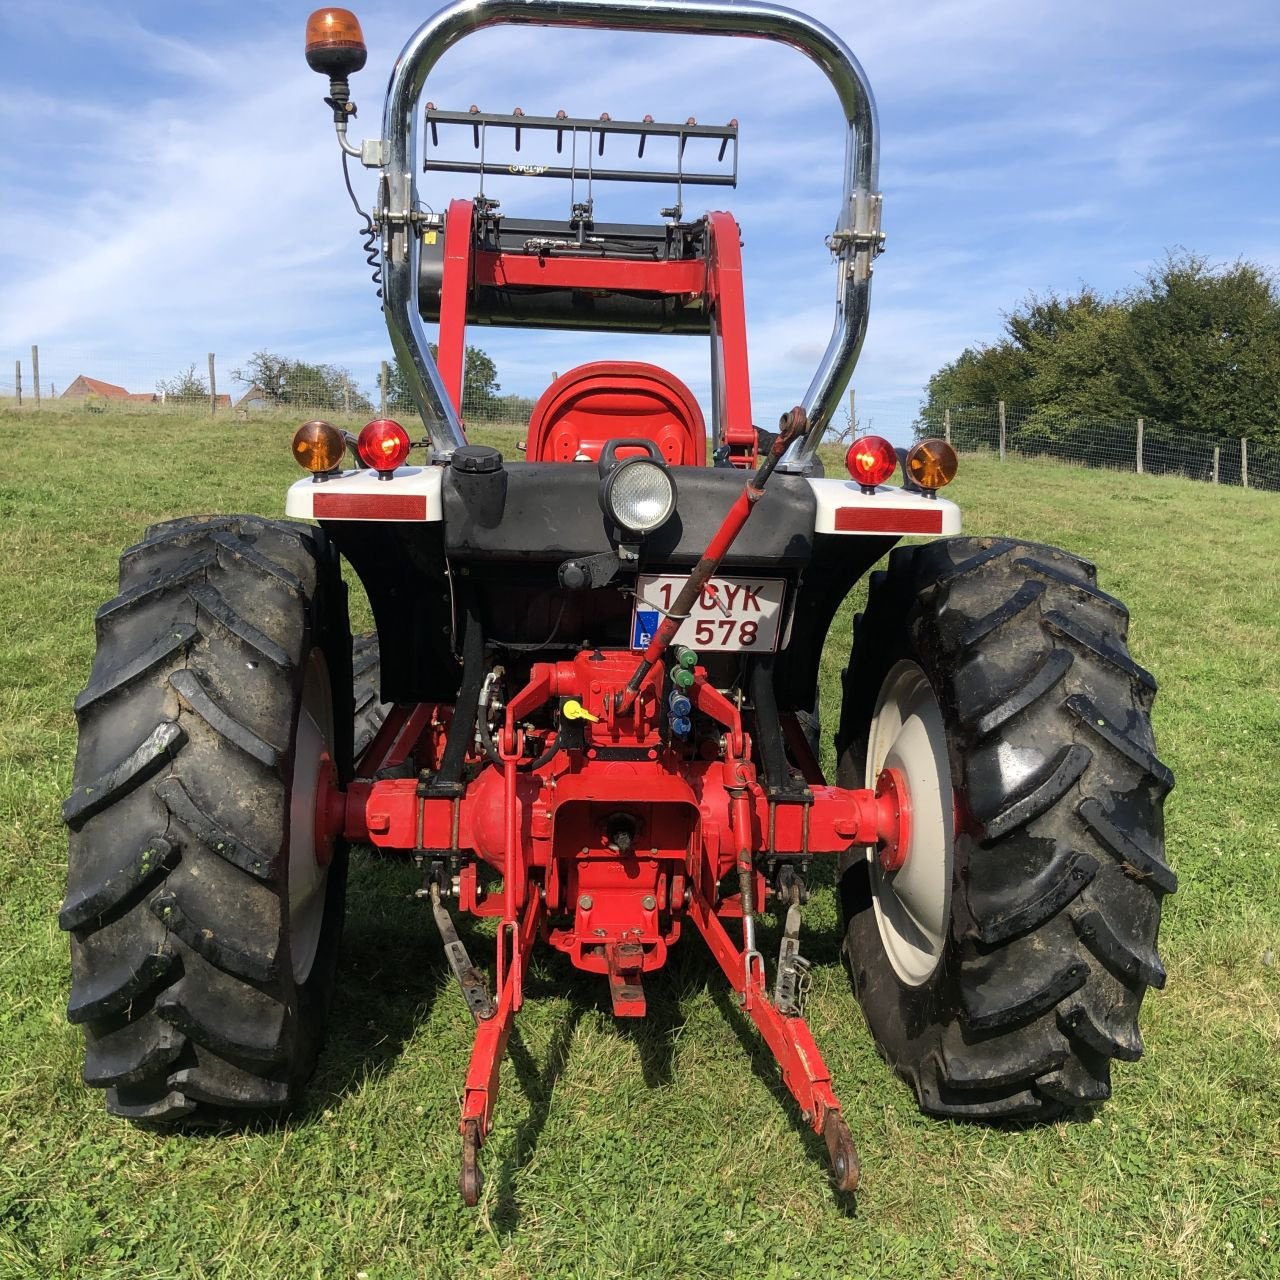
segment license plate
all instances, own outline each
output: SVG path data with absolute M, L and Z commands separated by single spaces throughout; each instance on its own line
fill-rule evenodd
M 780 579 L 716 578 L 707 583 L 693 609 L 676 634 L 675 642 L 700 651 L 750 651 L 771 652 L 777 649 L 786 583 Z M 641 575 L 637 578 L 632 640 L 632 649 L 645 648 L 687 581 L 686 575 Z

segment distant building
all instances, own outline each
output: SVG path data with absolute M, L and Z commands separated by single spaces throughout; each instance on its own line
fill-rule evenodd
M 156 403 L 158 396 L 153 393 L 130 393 L 123 387 L 100 380 L 80 375 L 65 389 L 59 398 L 83 401 L 96 400 L 107 400 L 117 402 L 144 404 Z
M 236 403 L 236 411 L 257 411 L 270 409 L 273 404 L 262 387 L 255 383 Z
M 60 398 L 67 399 L 86 399 L 93 396 L 114 400 L 128 400 L 134 398 L 124 387 L 80 375 L 65 389 Z M 154 400 L 154 395 L 144 395 L 145 400 Z
M 106 400 L 119 403 L 142 404 L 165 403 L 165 395 L 153 393 L 130 393 L 123 387 L 100 380 L 80 375 L 65 389 L 60 398 L 83 401 L 97 401 Z M 215 398 L 216 409 L 229 409 L 233 406 L 231 396 L 226 393 L 218 393 Z M 181 403 L 208 405 L 208 394 L 181 400 Z

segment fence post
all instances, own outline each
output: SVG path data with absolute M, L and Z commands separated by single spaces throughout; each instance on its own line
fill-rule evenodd
M 344 373 L 342 382 L 344 413 L 350 414 L 351 410 L 350 405 L 350 385 L 348 379 Z
M 1219 481 L 1220 446 L 1215 445 L 1213 451 L 1212 474 L 1212 483 L 1216 485 Z
M 851 387 L 849 390 L 849 415 L 851 431 L 856 431 L 857 418 L 856 417 L 856 410 L 855 389 Z
M 15 360 L 15 381 L 16 407 L 21 407 L 22 400 L 21 365 L 20 360 Z
M 210 397 L 210 412 L 213 417 L 216 413 L 217 401 L 216 388 L 215 353 L 208 353 L 208 366 Z
M 1240 442 L 1241 454 L 1241 479 L 1242 487 L 1249 488 L 1248 473 L 1248 461 L 1247 438 L 1241 438 Z
M 1144 436 L 1144 419 L 1140 416 L 1137 420 L 1136 449 L 1136 469 L 1138 474 L 1143 474 L 1144 470 L 1143 450 Z
M 383 360 L 380 365 L 379 381 L 380 397 L 379 417 L 385 419 L 388 411 L 387 401 L 389 372 L 388 361 Z
M 41 405 L 41 397 L 39 367 L 38 346 L 33 344 L 31 349 L 32 363 L 32 380 L 34 396 L 34 407 L 38 410 Z
M 946 443 L 951 444 L 951 412 L 950 407 L 944 408 L 944 439 Z
M 1003 463 L 1006 459 L 1006 406 L 1004 400 L 999 400 L 998 405 L 999 433 L 999 460 Z

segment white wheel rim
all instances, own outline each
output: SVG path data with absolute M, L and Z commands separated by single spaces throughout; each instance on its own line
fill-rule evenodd
M 890 670 L 883 683 L 870 729 L 865 786 L 872 788 L 883 768 L 897 768 L 906 780 L 911 816 L 906 860 L 897 872 L 884 872 L 874 850 L 870 853 L 870 878 L 874 911 L 885 951 L 897 977 L 910 986 L 920 986 L 932 976 L 942 957 L 948 931 L 953 861 L 954 809 L 944 722 L 939 704 L 924 672 L 914 662 L 900 661 Z
M 290 836 L 287 884 L 292 972 L 297 983 L 305 982 L 314 964 L 323 922 L 329 869 L 316 860 L 316 808 L 324 756 L 332 753 L 333 713 L 329 674 L 323 652 L 317 647 L 310 654 L 306 665 L 296 739 L 290 818 Z

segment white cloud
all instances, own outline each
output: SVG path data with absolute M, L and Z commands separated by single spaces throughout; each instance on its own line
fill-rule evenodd
M 965 345 L 997 336 L 1001 312 L 1033 289 L 1124 286 L 1171 242 L 1227 259 L 1241 252 L 1279 268 L 1273 210 L 1256 167 L 1273 164 L 1280 99 L 1270 69 L 1280 45 L 1280 19 L 1271 0 L 1225 0 L 1210 10 L 1145 1 L 1044 6 L 1017 0 L 944 0 L 852 14 L 845 0 L 807 0 L 805 7 L 841 32 L 860 57 L 880 97 L 888 253 L 878 265 L 870 331 L 856 380 L 861 403 L 908 421 L 926 377 Z M 349 365 L 368 385 L 387 344 L 344 191 L 320 81 L 302 63 L 300 9 L 223 4 L 221 36 L 191 34 L 201 12 L 151 19 L 119 6 L 28 3 L 5 6 L 22 73 L 0 103 L 0 177 L 8 189 L 0 214 L 0 346 L 16 355 L 38 340 L 47 377 L 90 372 L 142 389 L 214 349 L 227 371 L 259 346 Z M 831 329 L 833 273 L 823 242 L 835 216 L 842 148 L 838 111 L 822 76 L 795 52 L 756 43 L 524 29 L 482 33 L 446 54 L 427 88 L 439 105 L 614 115 L 742 121 L 742 189 L 691 196 L 689 208 L 728 203 L 744 226 L 753 381 L 762 422 L 800 396 Z M 536 394 L 554 369 L 625 351 L 669 365 L 706 393 L 705 342 L 580 335 L 506 334 L 484 329 L 475 338 L 496 356 L 504 388 Z M 390 62 L 422 11 L 400 2 L 362 13 L 372 57 L 352 87 L 361 107 L 356 136 L 376 134 Z M 553 184 L 511 183 L 500 192 L 508 207 L 546 216 L 567 202 Z M 60 72 L 62 50 L 96 55 L 113 69 L 79 81 Z M 32 68 L 22 50 L 40 48 L 38 24 L 57 23 L 58 61 Z M 669 193 L 644 188 L 633 206 L 650 218 Z M 425 194 L 435 202 L 470 189 L 433 182 Z M 372 178 L 357 171 L 357 192 L 370 202 Z

